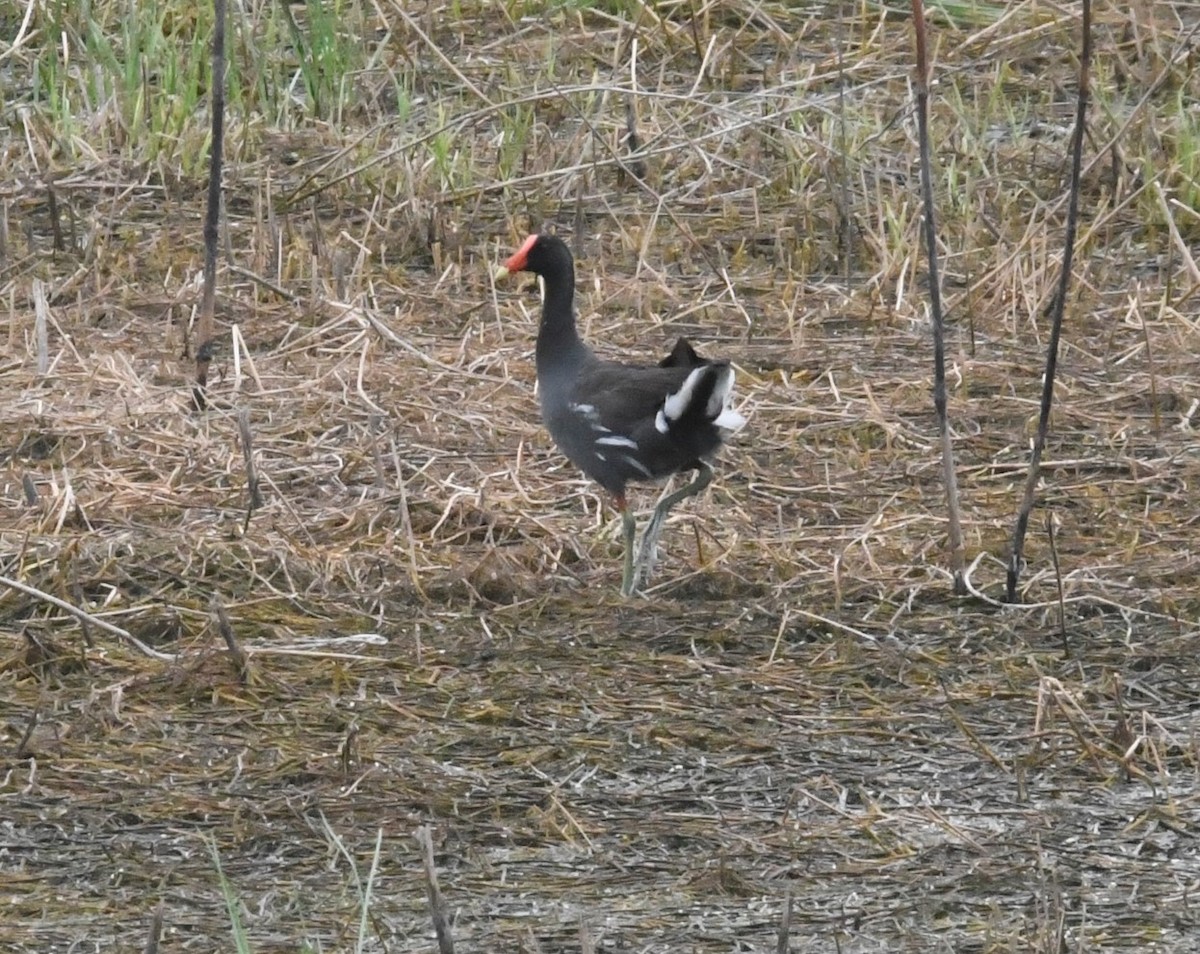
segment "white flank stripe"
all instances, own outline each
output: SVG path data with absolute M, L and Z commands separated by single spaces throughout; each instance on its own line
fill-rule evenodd
M 600 423 L 599 416 L 596 407 L 591 404 L 576 404 L 569 405 L 569 409 L 573 412 L 581 416 L 587 421 L 594 432 L 602 434 L 607 434 L 611 433 L 611 429 Z
M 640 461 L 628 455 L 623 455 L 625 462 L 648 478 L 653 476 L 650 470 L 643 465 Z
M 628 437 L 620 435 L 614 435 L 597 438 L 594 442 L 598 445 L 629 448 L 629 449 L 638 450 L 638 444 L 632 439 Z

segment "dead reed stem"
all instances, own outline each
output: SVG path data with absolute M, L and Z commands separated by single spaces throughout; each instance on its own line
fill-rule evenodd
M 454 944 L 448 915 L 445 908 L 445 903 L 439 888 L 430 826 L 421 826 L 416 834 L 421 849 L 427 896 L 440 954 L 454 954 Z
M 246 686 L 250 681 L 249 661 L 246 653 L 239 644 L 231 622 L 223 603 L 219 597 L 215 595 L 210 598 L 209 606 L 213 621 L 219 633 L 227 648 L 232 666 L 240 683 Z
M 944 321 L 942 305 L 935 211 L 931 169 L 928 112 L 930 63 L 928 58 L 923 0 L 912 0 L 912 6 L 916 44 L 916 105 L 920 162 L 920 179 L 924 210 L 922 233 L 928 261 L 929 290 L 934 354 L 934 401 L 941 447 L 942 473 L 947 506 L 948 534 L 953 590 L 956 595 L 967 595 L 964 577 L 965 554 L 953 444 L 948 421 L 945 369 Z
M 210 166 L 206 210 L 203 230 L 204 250 L 204 270 L 202 300 L 195 336 L 196 360 L 195 384 L 192 395 L 195 410 L 203 410 L 207 405 L 206 391 L 208 374 L 215 348 L 214 323 L 223 158 L 224 130 L 226 0 L 213 0 L 215 19 L 212 45 Z
M 143 949 L 143 954 L 158 954 L 164 921 L 164 907 L 161 901 L 155 908 L 153 913 L 146 943 Z
M 4 585 L 51 604 L 65 611 L 80 620 L 119 637 L 144 655 L 161 661 L 172 662 L 176 660 L 176 655 L 160 652 L 147 645 L 127 631 L 114 625 L 46 592 L 5 576 L 0 576 L 0 585 Z
M 1006 598 L 1009 603 L 1017 602 L 1017 587 L 1022 567 L 1025 537 L 1041 471 L 1041 460 L 1046 441 L 1053 398 L 1059 346 L 1066 300 L 1070 284 L 1078 216 L 1083 141 L 1085 136 L 1089 85 L 1089 68 L 1092 48 L 1090 0 L 1082 0 L 1082 37 L 1079 79 L 1074 131 L 1071 150 L 1071 173 L 1063 257 L 1056 292 L 1051 307 L 1051 332 L 1048 340 L 1038 423 L 1022 498 L 1013 535 L 1006 581 Z
M 237 422 L 240 440 L 242 445 L 244 466 L 246 475 L 248 500 L 246 517 L 243 527 L 243 532 L 247 531 L 252 514 L 264 505 L 254 458 L 249 408 L 241 408 L 238 412 Z

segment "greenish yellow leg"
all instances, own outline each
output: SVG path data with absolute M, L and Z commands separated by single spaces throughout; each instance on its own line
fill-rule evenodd
M 635 516 L 626 508 L 624 498 L 618 501 L 622 519 L 624 543 L 624 557 L 621 593 L 625 598 L 633 594 L 636 585 L 636 579 L 634 573 L 634 562 Z
M 702 461 L 694 479 L 682 488 L 662 498 L 657 505 L 642 535 L 637 558 L 633 571 L 633 580 L 629 592 L 633 592 L 648 580 L 657 556 L 657 546 L 666 518 L 673 507 L 683 500 L 700 493 L 710 484 L 714 473 L 712 467 Z

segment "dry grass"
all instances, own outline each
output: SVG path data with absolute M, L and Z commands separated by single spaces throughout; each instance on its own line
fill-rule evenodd
M 281 103 L 231 95 L 218 353 L 208 414 L 191 413 L 189 335 L 201 261 L 203 111 L 149 158 L 117 99 L 64 115 L 21 83 L 5 94 L 0 227 L 0 575 L 56 597 L 174 657 L 166 663 L 24 591 L 0 588 L 0 862 L 6 893 L 0 948 L 19 951 L 140 947 L 161 901 L 167 950 L 223 949 L 231 927 L 205 834 L 214 839 L 254 951 L 433 949 L 416 829 L 429 824 L 460 950 L 574 950 L 583 920 L 597 950 L 772 950 L 788 893 L 792 951 L 1184 950 L 1195 943 L 1198 628 L 1196 381 L 1200 374 L 1191 110 L 1190 6 L 1098 8 L 1096 85 L 1075 282 L 1021 608 L 999 606 L 1005 554 L 1036 416 L 1047 305 L 1060 256 L 1076 20 L 1033 2 L 950 9 L 930 26 L 938 63 L 931 99 L 949 319 L 950 400 L 974 598 L 950 596 L 918 225 L 909 23 L 872 5 L 802 8 L 732 2 L 702 5 L 384 5 L 360 13 L 338 109 L 314 119 L 299 89 Z M 577 245 L 584 333 L 613 352 L 654 357 L 683 332 L 736 361 L 750 426 L 725 454 L 712 489 L 672 518 L 649 599 L 619 600 L 619 522 L 552 448 L 536 419 L 532 363 L 537 296 L 493 288 L 489 268 L 530 228 L 553 223 Z M 263 4 L 230 32 L 234 68 L 295 68 L 286 34 L 269 50 Z M 0 69 L 25 72 L 56 47 L 40 9 Z M 238 415 L 247 412 L 264 506 L 250 515 Z M 632 63 L 646 185 L 635 182 L 625 137 Z M 363 940 L 355 932 L 378 830 L 384 843 Z M 47 367 L 39 370 L 35 280 L 47 288 Z M 246 659 L 232 666 L 217 608 Z

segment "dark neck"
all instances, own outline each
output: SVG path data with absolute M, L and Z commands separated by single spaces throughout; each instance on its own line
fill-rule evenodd
M 558 369 L 565 369 L 574 365 L 589 353 L 578 335 L 574 313 L 574 274 L 568 269 L 544 277 L 544 298 L 542 315 L 537 341 L 536 359 L 539 377 Z

